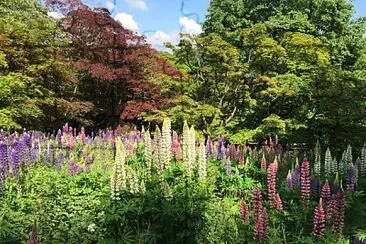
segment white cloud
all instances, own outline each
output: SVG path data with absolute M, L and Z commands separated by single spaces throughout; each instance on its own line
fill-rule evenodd
M 121 12 L 121 13 L 116 14 L 115 19 L 115 20 L 119 21 L 122 25 L 123 26 L 128 29 L 135 31 L 137 31 L 139 28 L 137 23 L 134 19 L 132 15 Z
M 168 51 L 171 49 L 167 49 L 164 45 L 164 43 L 169 42 L 175 45 L 179 42 L 180 37 L 178 32 L 166 33 L 162 31 L 159 30 L 154 32 L 145 34 L 146 38 L 146 41 L 154 48 L 161 51 Z
M 148 8 L 145 2 L 143 1 L 145 0 L 125 0 L 125 1 L 130 7 L 142 10 L 148 10 Z
M 52 18 L 56 19 L 60 19 L 64 17 L 61 13 L 55 12 L 48 12 L 47 15 Z
M 202 29 L 201 25 L 196 22 L 196 21 L 185 16 L 184 17 L 180 17 L 179 22 L 180 26 L 181 24 L 183 28 L 182 32 L 191 34 L 196 35 L 200 35 L 198 34 L 202 33 Z
M 112 11 L 115 7 L 114 3 L 113 3 L 110 1 L 106 1 L 105 6 L 109 11 Z

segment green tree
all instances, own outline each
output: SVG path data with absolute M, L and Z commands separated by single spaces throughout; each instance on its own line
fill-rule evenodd
M 0 127 L 19 129 L 23 127 L 40 129 L 45 128 L 54 128 L 61 125 L 66 119 L 70 121 L 89 122 L 83 117 L 89 111 L 93 104 L 78 101 L 73 93 L 77 80 L 72 68 L 61 58 L 60 53 L 67 51 L 68 41 L 59 30 L 55 21 L 47 16 L 47 10 L 36 0 L 5 0 L 0 2 L 0 102 Z
M 280 133 L 298 141 L 312 141 L 314 135 L 331 144 L 350 143 L 362 145 L 362 139 L 365 135 L 366 116 L 365 91 L 366 82 L 364 73 L 366 64 L 365 18 L 353 19 L 353 4 L 345 0 L 277 0 L 269 2 L 265 0 L 243 0 L 239 1 L 227 0 L 222 1 L 212 0 L 203 27 L 204 31 L 200 39 L 216 36 L 221 42 L 230 43 L 238 58 L 235 66 L 222 59 L 220 66 L 239 67 L 237 77 L 232 77 L 239 89 L 237 93 L 246 94 L 239 97 L 230 95 L 230 103 L 239 105 L 229 124 L 221 123 L 227 134 L 232 136 L 237 142 L 271 133 Z M 203 73 L 200 68 L 191 69 L 194 81 L 203 79 L 196 74 L 203 74 L 213 83 L 221 83 L 220 78 L 216 79 L 215 61 L 205 62 L 207 73 Z M 179 58 L 188 53 L 200 53 L 200 46 L 185 47 L 181 45 L 175 53 Z M 232 114 L 218 107 L 225 118 Z M 198 85 L 197 90 L 210 90 L 208 86 Z M 191 55 L 190 62 L 198 57 L 202 63 L 201 55 Z M 210 93 L 214 98 L 219 99 L 218 93 Z M 224 50 L 216 42 L 217 50 Z M 228 85 L 228 90 L 235 91 L 232 86 Z M 201 96 L 196 96 L 196 101 L 201 101 Z M 214 101 L 205 101 L 212 106 Z

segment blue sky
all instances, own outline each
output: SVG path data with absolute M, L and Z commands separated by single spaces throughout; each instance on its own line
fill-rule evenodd
M 366 16 L 366 0 L 355 0 L 355 4 L 356 16 Z
M 141 34 L 147 35 L 147 40 L 155 47 L 161 50 L 165 41 L 175 42 L 178 40 L 180 31 L 196 34 L 201 32 L 201 28 L 199 23 L 203 21 L 205 16 L 206 11 L 209 4 L 209 0 L 86 0 L 93 6 L 106 7 L 110 9 L 114 17 L 119 20 L 126 27 L 134 30 Z M 352 0 L 355 4 L 356 16 L 366 16 L 366 0 Z

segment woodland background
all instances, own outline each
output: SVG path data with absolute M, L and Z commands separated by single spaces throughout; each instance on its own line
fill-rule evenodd
M 264 0 L 248 0 L 244 1 L 228 0 L 212 0 L 203 25 L 203 33 L 199 36 L 183 35 L 177 47 L 167 43 L 172 53 L 156 51 L 138 34 L 124 28 L 114 20 L 106 9 L 92 9 L 78 0 L 52 0 L 40 2 L 36 0 L 1 0 L 0 7 L 0 126 L 6 130 L 19 130 L 23 128 L 50 131 L 60 127 L 67 121 L 75 127 L 85 126 L 87 131 L 120 125 L 155 126 L 165 116 L 171 117 L 173 129 L 181 130 L 184 119 L 210 137 L 225 136 L 229 142 L 237 144 L 261 140 L 271 134 L 278 134 L 283 141 L 308 143 L 318 139 L 332 147 L 351 143 L 356 148 L 362 146 L 366 133 L 366 47 L 365 43 L 366 18 L 353 18 L 354 6 L 347 0 L 274 0 L 269 4 Z M 58 21 L 47 16 L 50 10 L 62 13 L 65 17 Z

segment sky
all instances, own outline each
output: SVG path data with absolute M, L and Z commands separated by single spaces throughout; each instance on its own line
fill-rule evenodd
M 146 36 L 148 42 L 154 47 L 160 50 L 164 50 L 164 42 L 168 42 L 177 43 L 179 39 L 179 33 L 182 32 L 193 34 L 199 34 L 202 30 L 200 23 L 203 21 L 209 4 L 209 0 L 85 0 L 92 7 L 105 7 L 109 9 L 115 19 L 120 21 L 124 27 L 134 30 L 138 33 Z M 366 16 L 366 0 L 349 0 L 354 2 L 355 6 L 355 17 Z

